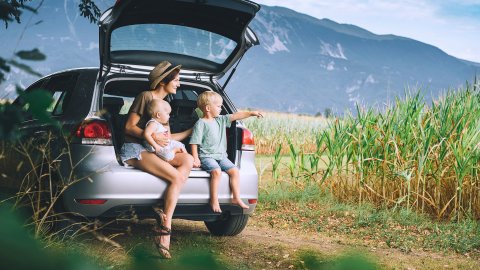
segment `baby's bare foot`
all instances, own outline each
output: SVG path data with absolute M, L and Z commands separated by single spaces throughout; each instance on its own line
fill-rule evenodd
M 221 213 L 222 212 L 220 207 L 218 199 L 212 199 L 211 201 L 210 199 L 210 204 L 212 208 L 213 212 L 217 213 Z
M 247 205 L 240 199 L 233 198 L 232 201 L 233 204 L 237 204 L 238 205 L 242 208 L 245 209 L 249 209 L 249 206 Z

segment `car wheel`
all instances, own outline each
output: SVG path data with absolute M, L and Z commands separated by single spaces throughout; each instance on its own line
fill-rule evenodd
M 228 215 L 222 216 L 219 220 L 213 221 L 205 221 L 205 224 L 210 233 L 216 236 L 234 236 L 242 232 L 246 226 L 248 221 L 249 215 Z

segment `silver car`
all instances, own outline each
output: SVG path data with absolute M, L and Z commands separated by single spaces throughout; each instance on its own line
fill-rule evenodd
M 65 158 L 61 161 L 61 176 L 67 176 L 73 171 L 73 179 L 83 179 L 65 191 L 61 198 L 64 210 L 92 218 L 109 218 L 134 214 L 147 217 L 151 215 L 151 206 L 161 202 L 167 183 L 148 173 L 124 166 L 118 157 L 123 140 L 124 127 L 129 108 L 136 95 L 142 91 L 149 89 L 147 75 L 154 66 L 163 60 L 182 65 L 181 85 L 176 94 L 166 97 L 172 108 L 170 124 L 173 133 L 191 128 L 197 119 L 195 111 L 197 96 L 208 89 L 218 92 L 224 99 L 222 114 L 234 113 L 236 109 L 224 90 L 233 72 L 220 85 L 219 80 L 238 63 L 243 55 L 251 46 L 259 44 L 257 37 L 248 25 L 260 8 L 259 4 L 242 0 L 211 0 L 207 1 L 185 0 L 154 1 L 140 0 L 121 0 L 101 16 L 99 25 L 100 41 L 100 68 L 84 68 L 67 70 L 44 77 L 30 86 L 26 91 L 39 88 L 48 89 L 55 101 L 51 108 L 51 115 L 73 134 L 69 145 L 72 161 Z M 209 174 L 199 169 L 193 169 L 181 192 L 173 218 L 204 221 L 209 231 L 215 235 L 236 235 L 243 230 L 257 203 L 258 191 L 258 176 L 254 161 L 255 156 L 253 136 L 240 122 L 235 122 L 228 130 L 228 156 L 240 169 L 241 199 L 251 207 L 246 210 L 230 203 L 231 196 L 228 175 L 224 173 L 218 190 L 222 213 L 214 213 L 209 206 Z M 23 129 L 35 135 L 50 129 L 33 118 L 23 124 Z M 184 143 L 188 146 L 188 138 Z

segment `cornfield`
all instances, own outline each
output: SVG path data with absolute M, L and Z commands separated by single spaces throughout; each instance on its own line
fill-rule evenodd
M 303 149 L 308 152 L 316 151 L 315 140 L 315 136 L 311 136 L 325 129 L 329 124 L 329 120 L 322 117 L 302 116 L 284 113 L 266 113 L 266 117 L 261 119 L 253 118 L 249 118 L 244 121 L 249 129 L 254 132 L 256 153 L 259 154 L 266 155 L 274 153 L 278 146 L 279 145 L 288 146 L 288 141 L 294 140 L 295 146 Z M 283 147 L 281 151 L 283 155 L 288 154 L 288 147 Z
M 286 168 L 295 184 L 301 185 L 314 181 L 326 189 L 330 190 L 340 200 L 360 203 L 369 202 L 378 206 L 395 207 L 402 207 L 431 215 L 439 219 L 480 218 L 480 178 L 478 174 L 480 167 L 480 86 L 476 83 L 458 91 L 450 91 L 428 106 L 420 94 L 406 94 L 403 100 L 398 99 L 382 111 L 357 107 L 356 113 L 316 125 L 308 124 L 304 127 L 299 127 L 300 119 L 286 121 L 274 119 L 253 119 L 246 122 L 247 127 L 254 131 L 258 153 L 273 155 L 272 162 L 273 177 L 279 179 L 281 167 Z M 289 163 L 282 160 L 282 154 L 288 154 Z

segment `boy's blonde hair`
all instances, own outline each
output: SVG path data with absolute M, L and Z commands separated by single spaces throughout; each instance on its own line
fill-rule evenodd
M 171 110 L 170 104 L 164 100 L 160 99 L 152 99 L 149 103 L 147 109 L 147 113 L 148 113 L 150 117 L 154 117 L 155 114 L 163 110 Z
M 205 91 L 199 95 L 197 102 L 198 107 L 204 112 L 207 105 L 211 105 L 214 102 L 218 100 L 223 101 L 223 98 L 217 93 L 213 91 Z

